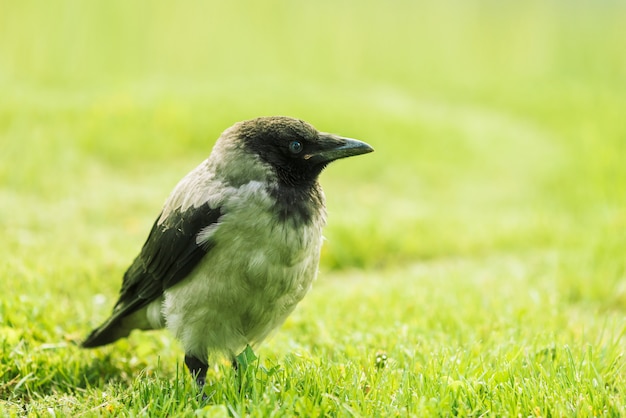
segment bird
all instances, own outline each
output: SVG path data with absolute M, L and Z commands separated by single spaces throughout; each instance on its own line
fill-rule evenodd
M 281 325 L 309 290 L 317 275 L 323 238 L 322 230 L 326 223 L 325 197 L 319 182 L 319 175 L 329 163 L 339 159 L 372 152 L 374 148 L 362 141 L 319 131 L 305 121 L 285 116 L 271 116 L 242 121 L 225 130 L 217 140 L 207 159 L 186 175 L 174 188 L 156 219 L 141 250 L 124 274 L 119 296 L 111 315 L 80 344 L 85 348 L 99 347 L 128 336 L 134 330 L 168 329 L 182 345 L 185 354 L 184 362 L 198 385 L 204 387 L 210 356 L 215 354 L 228 357 L 236 367 L 236 355 L 247 347 L 256 347 L 275 329 Z

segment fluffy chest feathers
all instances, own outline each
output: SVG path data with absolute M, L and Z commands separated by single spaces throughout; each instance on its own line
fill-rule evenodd
M 321 190 L 316 188 L 308 198 L 315 201 L 300 202 L 301 198 L 273 192 L 262 182 L 251 182 L 235 189 L 223 188 L 213 190 L 223 214 L 216 223 L 201 229 L 195 238 L 198 245 L 211 245 L 211 249 L 187 279 L 165 291 L 162 312 L 168 328 L 181 340 L 187 352 L 199 354 L 208 351 L 220 351 L 231 355 L 249 344 L 253 345 L 261 341 L 288 316 L 310 288 L 317 272 L 325 215 Z M 302 210 L 304 203 L 308 205 L 306 214 Z M 286 204 L 294 205 L 290 210 Z

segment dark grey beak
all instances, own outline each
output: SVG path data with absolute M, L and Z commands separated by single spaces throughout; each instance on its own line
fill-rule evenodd
M 369 153 L 375 150 L 368 144 L 362 141 L 350 138 L 347 138 L 325 133 L 321 133 L 319 143 L 320 148 L 304 156 L 304 158 L 318 164 L 327 164 L 338 159 Z

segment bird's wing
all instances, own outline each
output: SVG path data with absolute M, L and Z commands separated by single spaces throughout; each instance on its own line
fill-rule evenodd
M 192 207 L 183 211 L 177 209 L 167 215 L 163 221 L 159 222 L 160 216 L 155 222 L 144 246 L 136 259 L 125 273 L 119 299 L 114 309 L 114 314 L 119 312 L 121 316 L 125 316 L 141 308 L 162 295 L 164 290 L 174 285 L 183 279 L 195 268 L 206 253 L 215 245 L 210 239 L 198 242 L 197 237 L 199 232 L 217 223 L 222 213 L 220 208 L 211 208 L 207 203 L 199 207 Z
M 130 324 L 122 325 L 122 320 L 160 297 L 164 290 L 183 280 L 198 264 L 204 256 L 215 244 L 210 237 L 210 232 L 218 223 L 222 213 L 220 207 L 212 208 L 207 203 L 198 207 L 191 207 L 185 210 L 176 209 L 168 213 L 162 220 L 159 215 L 139 255 L 125 273 L 119 298 L 110 317 L 100 326 L 92 331 L 82 344 L 83 347 L 95 347 L 107 344 L 127 335 L 134 326 Z

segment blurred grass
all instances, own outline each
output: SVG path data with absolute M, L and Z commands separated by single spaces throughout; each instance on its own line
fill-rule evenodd
M 390 320 L 424 336 L 421 343 L 431 351 L 444 344 L 463 350 L 462 340 L 487 351 L 495 364 L 511 358 L 498 357 L 499 347 L 510 356 L 527 344 L 540 351 L 551 337 L 541 331 L 543 319 L 548 322 L 558 354 L 576 346 L 575 360 L 585 361 L 585 342 L 594 348 L 594 364 L 606 370 L 623 367 L 619 349 L 603 340 L 601 318 L 608 317 L 608 340 L 622 342 L 623 313 L 626 306 L 626 163 L 626 5 L 618 1 L 473 1 L 314 2 L 119 1 L 0 2 L 0 252 L 0 278 L 6 290 L 0 300 L 4 369 L 0 371 L 0 398 L 31 399 L 41 392 L 54 397 L 55 390 L 88 390 L 88 385 L 121 382 L 149 365 L 151 361 L 111 359 L 84 371 L 90 355 L 73 351 L 54 356 L 27 348 L 56 341 L 75 341 L 110 310 L 123 271 L 144 240 L 150 224 L 173 185 L 206 156 L 219 133 L 236 121 L 261 115 L 283 114 L 304 118 L 320 129 L 362 139 L 372 144 L 377 153 L 332 165 L 322 176 L 330 213 L 317 302 L 309 301 L 286 326 L 293 332 L 286 346 L 300 340 L 306 349 L 355 354 L 357 366 L 364 351 L 398 345 L 386 335 Z M 329 334 L 348 332 L 349 343 L 368 333 L 356 323 L 334 324 L 333 318 L 348 318 L 352 307 L 362 314 L 386 311 L 378 323 L 375 315 L 366 320 L 372 332 L 359 353 L 335 341 L 325 349 L 306 339 L 311 329 L 298 330 L 296 325 L 326 321 Z M 416 373 L 391 381 L 400 392 L 410 383 L 427 394 L 429 374 Z M 472 299 L 486 298 L 497 325 L 491 326 L 473 311 Z M 316 311 L 335 292 L 346 298 L 345 311 Z M 560 333 L 564 312 L 573 316 L 593 338 L 575 332 L 575 324 Z M 350 280 L 354 268 L 369 271 L 363 286 Z M 432 373 L 441 373 L 436 357 L 419 363 Z M 465 378 L 480 374 L 469 351 Z M 441 335 L 436 321 L 455 331 L 459 341 Z M 167 337 L 141 337 L 168 349 Z M 503 384 L 502 375 L 484 383 L 490 388 Z M 512 360 L 511 376 L 524 367 Z M 269 353 L 282 352 L 278 344 L 270 344 Z M 387 295 L 378 300 L 368 289 Z M 528 333 L 518 340 L 517 327 Z M 123 344 L 120 351 L 138 349 Z M 105 303 L 92 295 L 102 293 Z

